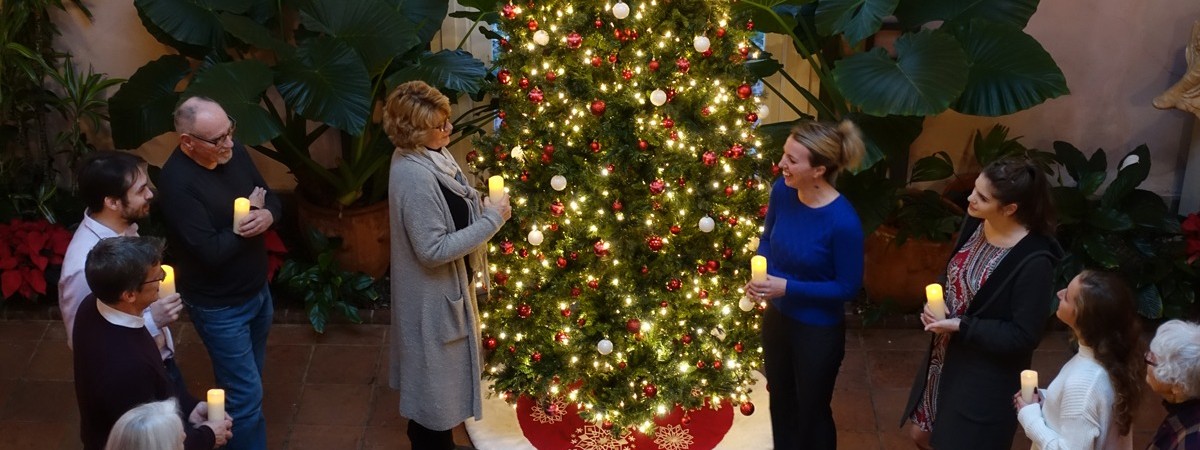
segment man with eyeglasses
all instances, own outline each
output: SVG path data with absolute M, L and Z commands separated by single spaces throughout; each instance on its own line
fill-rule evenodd
M 229 436 L 232 423 L 229 419 L 209 421 L 207 403 L 198 401 L 180 385 L 169 380 L 154 341 L 146 329 L 142 312 L 158 298 L 158 289 L 164 275 L 161 266 L 163 244 L 160 238 L 120 236 L 101 239 L 87 254 L 84 273 L 91 292 L 79 305 L 75 319 L 73 360 L 76 396 L 80 414 L 80 436 L 85 450 L 102 450 L 113 425 L 125 412 L 143 403 L 175 398 L 181 406 L 180 419 L 184 424 L 186 450 L 209 450 L 223 445 Z
M 139 235 L 137 221 L 147 216 L 154 193 L 150 186 L 145 159 L 127 152 L 113 151 L 96 151 L 81 162 L 77 176 L 78 192 L 86 207 L 82 221 L 74 233 L 64 257 L 59 283 L 59 297 L 60 309 L 67 333 L 67 345 L 73 349 L 73 331 L 75 315 L 79 305 L 91 292 L 84 274 L 84 267 L 87 254 L 102 238 Z M 177 320 L 183 306 L 179 296 L 173 295 L 155 301 L 142 313 L 146 326 L 158 347 L 160 355 L 168 375 L 173 382 L 183 385 L 182 376 L 174 360 L 174 343 L 168 325 Z
M 268 259 L 263 235 L 282 214 L 279 199 L 265 188 L 266 184 L 243 145 L 235 140 L 236 123 L 217 102 L 203 97 L 185 99 L 176 109 L 173 119 L 180 143 L 164 163 L 159 182 L 159 206 L 164 214 L 178 290 L 182 295 L 196 330 L 209 352 L 217 385 L 226 390 L 227 411 L 233 418 L 236 429 L 227 449 L 266 449 L 266 425 L 262 413 L 262 376 L 267 338 L 273 314 L 271 296 L 267 282 Z M 233 203 L 238 197 L 248 197 L 253 208 L 239 224 L 233 224 Z

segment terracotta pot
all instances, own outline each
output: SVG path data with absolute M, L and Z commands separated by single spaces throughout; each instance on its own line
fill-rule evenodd
M 947 262 L 955 242 L 932 242 L 924 239 L 908 238 L 901 247 L 894 244 L 898 229 L 882 224 L 871 234 L 867 236 L 865 241 L 864 288 L 869 298 L 876 304 L 891 300 L 900 311 L 908 312 L 920 310 L 925 301 L 925 286 L 938 280 L 945 270 Z
M 389 212 L 387 200 L 362 207 L 335 209 L 318 206 L 309 202 L 302 196 L 297 196 L 299 202 L 297 209 L 301 228 L 313 227 L 328 237 L 340 237 L 343 245 L 335 251 L 335 258 L 343 269 L 362 272 L 376 278 L 383 276 L 388 268 L 390 257 Z

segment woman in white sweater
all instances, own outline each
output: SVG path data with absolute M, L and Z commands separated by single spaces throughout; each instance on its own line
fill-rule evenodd
M 1136 406 L 1143 384 L 1145 365 L 1141 350 L 1140 327 L 1137 320 L 1133 294 L 1127 284 L 1116 274 L 1089 270 L 1085 270 L 1071 281 L 1067 288 L 1058 292 L 1059 304 L 1056 316 L 1072 329 L 1079 346 L 1078 354 L 1065 364 L 1059 374 L 1047 388 L 1036 392 L 1033 403 L 1025 403 L 1019 394 L 1014 395 L 1014 405 L 1018 412 L 1018 419 L 1033 444 L 1032 449 L 1059 450 L 1078 450 L 1093 449 L 1130 450 L 1132 446 L 1130 431 Z

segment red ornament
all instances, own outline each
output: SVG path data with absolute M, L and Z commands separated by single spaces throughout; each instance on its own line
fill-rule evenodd
M 514 19 L 516 16 L 515 9 L 514 5 L 510 4 L 505 4 L 502 8 L 501 12 L 504 17 L 510 20 Z
M 732 186 L 727 186 L 724 190 L 725 195 L 728 197 L 733 195 L 734 193 Z
M 657 389 L 655 385 L 651 384 L 648 384 L 643 387 L 643 392 L 645 396 L 651 398 L 656 397 L 657 393 Z
M 758 213 L 759 218 L 765 218 L 767 214 L 768 210 L 768 205 L 765 204 L 760 206 L 759 215 Z
M 667 290 L 671 292 L 678 290 L 682 287 L 682 281 L 676 278 L 673 278 L 667 282 L 666 285 Z
M 577 325 L 578 327 L 582 327 L 586 325 L 586 321 L 587 322 L 585 318 L 582 317 L 577 320 Z
M 660 302 L 660 307 L 665 308 L 669 306 L 669 303 L 665 300 L 664 300 Z
M 641 324 L 639 320 L 635 318 L 627 319 L 626 327 L 627 331 L 631 333 L 635 333 L 640 331 Z
M 504 272 L 496 272 L 493 277 L 493 281 L 498 285 L 502 286 L 506 285 L 508 279 L 508 275 Z
M 599 285 L 599 280 L 595 279 L 588 281 L 587 285 L 588 285 L 589 288 L 594 289 L 598 289 Z
M 538 24 L 536 20 L 531 18 L 532 19 L 529 19 L 527 23 L 527 27 L 530 31 L 534 31 L 538 30 Z
M 662 120 L 662 127 L 668 129 L 672 128 L 675 124 L 673 120 L 669 117 L 664 117 Z
M 706 117 L 710 115 L 711 115 L 712 111 L 711 107 L 709 106 L 704 106 L 701 110 L 701 114 Z
M 746 24 L 746 29 L 749 30 L 753 30 L 754 28 L 754 24 L 752 20 L 748 20 Z
M 603 27 L 603 23 L 600 19 L 596 19 L 594 22 L 594 27 L 598 29 Z
M 523 182 L 528 182 L 530 176 L 528 172 L 529 171 L 522 171 L 522 172 L 519 177 L 519 179 Z
M 503 38 L 502 37 L 499 41 L 502 48 L 506 50 L 510 50 L 511 46 L 508 40 Z
M 756 185 L 756 181 L 753 179 L 748 179 L 744 183 L 748 190 L 749 189 L 753 189 Z
M 469 163 L 473 163 L 478 158 L 478 154 L 476 150 L 471 150 L 466 154 L 466 158 Z
M 656 179 L 649 184 L 649 187 L 651 194 L 656 195 L 661 194 L 665 189 L 665 182 L 660 179 Z
M 738 49 L 739 52 L 742 57 L 746 57 L 749 55 L 750 49 L 751 48 L 747 47 L 743 46 Z
M 618 363 L 618 367 L 621 369 L 625 369 L 627 367 L 627 363 L 626 361 L 622 361 Z
M 596 242 L 593 246 L 594 253 L 598 256 L 607 256 L 609 253 L 609 244 L 601 240 Z
M 755 410 L 755 408 L 752 402 L 745 402 L 740 405 L 739 409 L 741 413 L 745 416 L 749 416 L 753 414 Z
M 721 370 L 722 364 L 720 360 L 713 360 L 711 365 L 713 369 L 717 370 Z
M 637 145 L 639 150 L 644 151 L 646 151 L 649 147 L 649 146 L 648 142 L 642 139 L 639 139 Z
M 572 287 L 570 293 L 571 297 L 576 297 L 580 296 L 582 292 L 581 288 L 577 287 Z
M 530 81 L 527 77 L 523 77 L 518 81 L 518 86 L 522 89 L 527 89 L 530 85 Z
M 682 228 L 678 225 L 672 225 L 670 228 L 670 232 L 675 235 L 681 234 L 680 233 Z
M 648 246 L 651 250 L 656 252 L 661 250 L 663 246 L 663 242 L 661 237 L 655 236 L 650 236 L 646 241 Z
M 690 63 L 688 59 L 680 57 L 676 62 L 677 68 L 681 73 L 687 73 L 690 68 Z
M 730 216 L 727 220 L 727 221 L 731 226 L 735 226 L 738 222 L 738 218 L 735 216 Z
M 515 249 L 513 242 L 508 240 L 504 240 L 500 245 L 502 252 L 507 255 L 513 253 Z
M 515 354 L 517 349 L 516 348 L 514 345 L 510 345 L 507 350 L 511 354 Z
M 540 352 L 534 352 L 531 356 L 532 361 L 535 362 L 540 362 L 542 358 L 542 356 Z
M 728 247 L 725 247 L 722 253 L 722 257 L 727 260 L 731 259 L 733 255 L 733 249 Z
M 579 48 L 582 42 L 582 37 L 579 33 L 575 32 L 570 32 L 567 37 L 566 40 L 568 48 L 575 49 Z
M 532 309 L 530 305 L 526 304 L 520 304 L 517 309 L 517 313 L 518 317 L 523 318 L 521 319 L 527 318 L 531 315 Z
M 573 260 L 577 260 L 579 255 L 578 254 L 577 252 L 571 252 L 569 255 L 570 259 Z
M 615 165 L 610 163 L 606 166 L 606 170 L 610 173 L 615 173 Z
M 678 140 L 679 136 L 678 131 L 672 130 L 669 135 L 669 138 L 672 140 Z
M 692 419 L 689 415 L 685 415 L 685 416 L 681 418 L 681 424 L 685 426 L 689 426 L 692 421 Z
M 567 267 L 568 263 L 567 259 L 562 257 L 558 257 L 557 260 L 557 265 L 560 269 L 564 269 Z
M 615 200 L 612 205 L 612 209 L 615 211 L 620 211 L 623 209 L 623 205 L 620 200 Z
M 758 121 L 759 118 L 756 112 L 751 112 L 747 114 L 745 118 L 747 122 L 753 123 Z
M 718 261 L 714 260 L 708 260 L 706 263 L 706 268 L 711 272 L 715 272 L 720 268 L 720 264 Z
M 701 360 L 699 361 L 697 361 L 696 366 L 698 369 L 703 369 L 707 366 L 706 365 L 705 361 Z
M 709 295 L 707 290 L 701 290 L 698 295 L 699 298 L 702 299 L 707 299 Z
M 526 258 L 528 255 L 529 251 L 525 248 L 521 248 L 518 252 L 518 256 L 522 258 Z
M 724 38 L 727 32 L 725 28 L 723 27 L 717 29 L 715 35 L 719 38 Z
M 704 165 L 709 166 L 713 166 L 716 162 L 718 158 L 716 154 L 711 151 L 706 151 L 702 156 L 702 160 Z
M 569 317 L 572 313 L 571 309 L 569 308 L 565 308 L 560 311 L 560 313 L 565 317 Z
M 673 101 L 675 98 L 677 94 L 676 90 L 673 88 L 667 88 L 665 91 L 668 103 Z
M 503 120 L 504 119 L 506 119 L 507 115 L 505 111 L 498 111 L 497 116 L 499 118 Z
M 648 64 L 648 66 L 649 70 L 653 71 L 657 71 L 660 67 L 660 63 L 656 59 L 652 59 Z
M 552 215 L 557 217 L 562 215 L 565 211 L 565 205 L 561 201 L 555 200 L 557 201 L 552 202 L 550 206 L 550 210 Z
M 735 352 L 740 353 L 744 352 L 744 345 L 742 342 L 739 342 L 735 343 L 734 348 Z
M 773 163 L 771 169 L 771 171 L 774 176 L 778 176 L 781 172 L 781 169 L 777 164 Z
M 713 55 L 713 51 L 710 47 L 700 54 L 705 58 L 711 57 Z
M 498 340 L 494 337 L 490 337 L 485 338 L 483 342 L 485 349 L 489 350 L 493 350 L 497 348 L 498 344 Z
M 602 422 L 601 427 L 605 430 L 611 430 L 614 426 L 613 422 L 609 421 L 610 420 L 606 420 Z
M 561 343 L 562 343 L 568 340 L 568 337 L 566 333 L 562 331 L 558 331 L 555 335 L 555 341 Z
M 697 265 L 696 270 L 699 275 L 703 275 L 707 273 L 707 268 L 703 265 Z
M 601 67 L 603 61 L 601 57 L 599 56 L 593 56 L 591 60 L 591 65 L 594 67 Z
M 632 79 L 633 75 L 634 75 L 632 71 L 628 69 L 624 69 L 622 72 L 622 78 L 627 81 Z
M 528 93 L 528 100 L 535 104 L 540 104 L 544 99 L 544 95 L 540 88 L 536 87 Z
M 498 81 L 503 84 L 508 84 L 511 80 L 511 73 L 508 69 L 503 69 L 498 72 L 497 77 Z
M 552 160 L 553 153 L 547 152 L 545 152 L 541 154 L 541 158 L 542 163 L 547 164 L 551 164 Z
M 594 140 L 589 143 L 591 149 L 594 153 L 598 153 L 601 149 L 602 148 L 601 144 L 597 141 Z
M 738 87 L 736 91 L 737 96 L 741 99 L 748 99 L 752 94 L 752 89 L 750 85 L 744 83 Z
M 609 55 L 608 59 L 609 63 L 614 64 L 618 63 L 618 58 L 617 54 L 614 53 Z
M 676 182 L 679 187 L 685 187 L 686 185 L 686 180 L 685 178 L 681 176 L 676 181 Z
M 553 82 L 555 81 L 557 77 L 557 73 L 554 71 L 547 71 L 545 77 L 548 82 Z
M 684 334 L 680 339 L 680 340 L 684 345 L 688 345 L 692 342 L 692 338 L 690 334 Z
M 603 115 L 606 109 L 606 105 L 604 101 L 600 100 L 594 100 L 590 106 L 590 110 L 594 116 L 599 116 Z
M 553 144 L 544 144 L 543 147 L 543 152 L 548 153 L 552 153 L 556 150 Z
M 615 38 L 620 41 L 625 41 L 626 39 L 625 33 L 624 33 L 622 29 L 618 28 L 614 28 L 613 33 Z
M 745 152 L 743 146 L 740 144 L 734 144 L 730 149 L 730 156 L 734 159 L 739 159 L 744 156 Z
M 649 269 L 648 266 L 643 265 L 640 270 L 641 275 L 645 275 L 649 273 Z

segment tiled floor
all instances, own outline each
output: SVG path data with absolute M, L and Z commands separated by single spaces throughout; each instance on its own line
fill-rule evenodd
M 318 335 L 305 325 L 274 325 L 268 346 L 264 409 L 268 422 L 269 449 L 402 449 L 410 449 L 405 434 L 405 420 L 397 414 L 397 394 L 387 387 L 386 325 L 331 325 L 325 335 Z M 0 450 L 79 449 L 77 411 L 72 380 L 71 360 L 60 321 L 0 321 Z M 854 450 L 908 449 L 913 448 L 896 425 L 928 336 L 918 330 L 848 330 L 847 351 L 835 393 L 834 410 L 839 430 L 840 448 Z M 177 325 L 178 361 L 194 394 L 213 385 L 208 355 L 189 324 Z M 1035 356 L 1034 365 L 1046 384 L 1070 356 L 1065 333 L 1050 333 Z M 1164 414 L 1156 398 L 1145 398 L 1136 420 L 1134 448 L 1143 448 Z M 456 441 L 464 445 L 471 442 L 461 427 L 456 430 Z M 1019 430 L 1014 449 L 1030 447 Z

